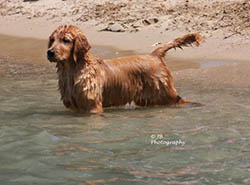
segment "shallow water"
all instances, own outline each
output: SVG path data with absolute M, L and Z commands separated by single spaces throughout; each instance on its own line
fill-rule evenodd
M 250 184 L 249 172 L 250 168 L 250 111 L 249 88 L 235 88 L 228 86 L 205 86 L 201 80 L 195 84 L 176 81 L 178 92 L 189 99 L 204 103 L 202 107 L 172 108 L 155 108 L 135 109 L 120 108 L 108 109 L 101 115 L 84 115 L 73 113 L 64 109 L 57 88 L 56 76 L 41 78 L 36 74 L 30 74 L 24 77 L 4 77 L 0 79 L 0 145 L 0 185 L 34 185 L 54 184 L 67 185 L 98 184 L 198 184 Z

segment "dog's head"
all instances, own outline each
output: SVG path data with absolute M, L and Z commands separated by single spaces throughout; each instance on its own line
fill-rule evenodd
M 69 62 L 73 61 L 76 63 L 80 62 L 91 47 L 89 44 L 87 39 L 82 31 L 78 28 L 74 26 L 73 26 L 64 25 L 60 26 L 53 32 L 49 38 L 48 48 L 47 53 L 47 57 L 50 62 Z

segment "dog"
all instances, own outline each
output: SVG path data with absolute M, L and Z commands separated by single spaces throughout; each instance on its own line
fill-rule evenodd
M 102 113 L 104 107 L 119 106 L 134 102 L 135 106 L 146 106 L 179 105 L 190 103 L 179 96 L 174 86 L 173 76 L 163 60 L 167 51 L 173 48 L 180 48 L 191 45 L 195 43 L 198 47 L 203 40 L 201 35 L 197 33 L 189 34 L 185 35 L 155 49 L 152 53 L 144 55 L 129 56 L 104 60 L 93 56 L 90 52 L 91 47 L 84 33 L 77 27 L 70 25 L 61 25 L 50 36 L 48 46 L 47 55 L 48 61 L 56 63 L 57 71 L 59 78 L 59 88 L 61 95 L 61 99 L 65 107 L 77 112 L 90 113 Z

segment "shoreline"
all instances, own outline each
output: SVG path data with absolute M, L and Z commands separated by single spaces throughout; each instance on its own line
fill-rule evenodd
M 143 54 L 151 52 L 158 46 L 153 46 L 157 43 L 161 43 L 163 44 L 176 38 L 186 34 L 189 32 L 177 31 L 165 31 L 163 32 L 161 28 L 150 27 L 144 29 L 139 32 L 130 33 L 128 32 L 115 33 L 111 32 L 99 32 L 94 26 L 88 25 L 79 25 L 71 23 L 81 28 L 84 32 L 91 45 L 94 46 L 111 47 L 123 51 L 133 51 L 137 54 Z M 182 50 L 171 51 L 167 54 L 172 58 L 177 58 L 191 60 L 195 59 L 202 60 L 224 60 L 245 61 L 249 61 L 250 55 L 249 48 L 249 44 L 240 42 L 241 38 L 237 37 L 229 38 L 224 41 L 222 35 L 219 34 L 208 37 L 205 36 L 204 41 L 198 48 L 194 47 L 189 47 Z M 56 27 L 63 24 L 59 22 L 45 21 L 44 18 L 37 18 L 33 20 L 29 20 L 22 18 L 0 17 L 0 21 L 4 26 L 0 26 L 0 34 L 2 35 L 33 39 L 37 39 L 46 41 Z
M 213 86 L 220 88 L 227 86 L 230 88 L 236 87 L 237 88 L 250 88 L 250 63 L 248 57 L 250 53 L 246 51 L 250 49 L 247 47 L 243 48 L 241 44 L 237 49 L 232 47 L 234 52 L 223 52 L 213 56 L 207 57 L 207 47 L 211 47 L 212 40 L 207 45 L 199 48 L 194 47 L 186 48 L 183 50 L 174 50 L 168 53 L 167 57 L 165 58 L 165 62 L 172 72 L 174 76 L 175 82 L 178 87 L 184 88 L 191 85 L 197 85 L 203 88 L 209 88 Z M 7 48 L 4 41 L 0 43 L 0 76 L 9 78 L 30 78 L 49 79 L 51 78 L 56 79 L 56 66 L 48 62 L 45 56 L 47 43 L 46 39 L 39 39 L 20 37 L 1 35 L 0 33 L 0 39 L 9 43 Z M 104 58 L 117 57 L 121 56 L 138 54 L 138 52 L 130 50 L 119 50 L 113 47 L 107 47 L 94 45 L 92 49 L 92 53 L 97 56 Z M 201 56 L 204 51 L 205 56 L 199 58 L 196 56 Z M 4 58 L 2 53 L 5 53 Z M 192 55 L 196 53 L 198 55 Z M 244 53 L 244 48 L 246 52 Z M 222 57 L 227 55 L 227 57 Z

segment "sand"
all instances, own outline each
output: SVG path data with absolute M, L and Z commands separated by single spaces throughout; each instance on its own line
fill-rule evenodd
M 119 0 L 114 1 L 106 0 L 99 0 L 95 1 L 85 0 L 40 0 L 26 1 L 18 0 L 6 1 L 0 0 L 0 34 L 22 37 L 25 39 L 22 42 L 18 41 L 20 48 L 22 48 L 27 38 L 40 40 L 44 45 L 36 45 L 33 41 L 27 42 L 32 44 L 38 50 L 41 48 L 40 52 L 46 52 L 46 41 L 51 32 L 59 25 L 64 24 L 70 24 L 75 25 L 83 29 L 89 41 L 93 47 L 110 47 L 115 48 L 117 52 L 128 51 L 127 54 L 132 53 L 148 53 L 154 49 L 156 43 L 164 43 L 175 38 L 191 32 L 199 32 L 204 36 L 205 42 L 198 48 L 186 48 L 183 50 L 169 51 L 166 62 L 174 72 L 175 78 L 178 80 L 201 81 L 212 82 L 205 85 L 221 83 L 232 84 L 239 86 L 250 87 L 249 69 L 250 47 L 249 43 L 250 37 L 250 2 L 246 0 L 200 0 L 202 1 L 188 0 Z M 11 49 L 9 43 L 4 43 L 2 38 L 0 53 L 0 58 L 6 58 L 5 54 L 9 55 Z M 34 59 L 28 60 L 35 64 L 37 63 L 47 65 L 45 56 L 37 61 Z M 18 46 L 13 48 L 12 52 L 14 56 L 19 51 Z M 32 58 L 31 54 L 25 51 L 26 56 Z M 24 60 L 15 60 L 17 63 Z M 202 65 L 208 67 L 202 68 Z M 3 68 L 3 63 L 0 68 Z

